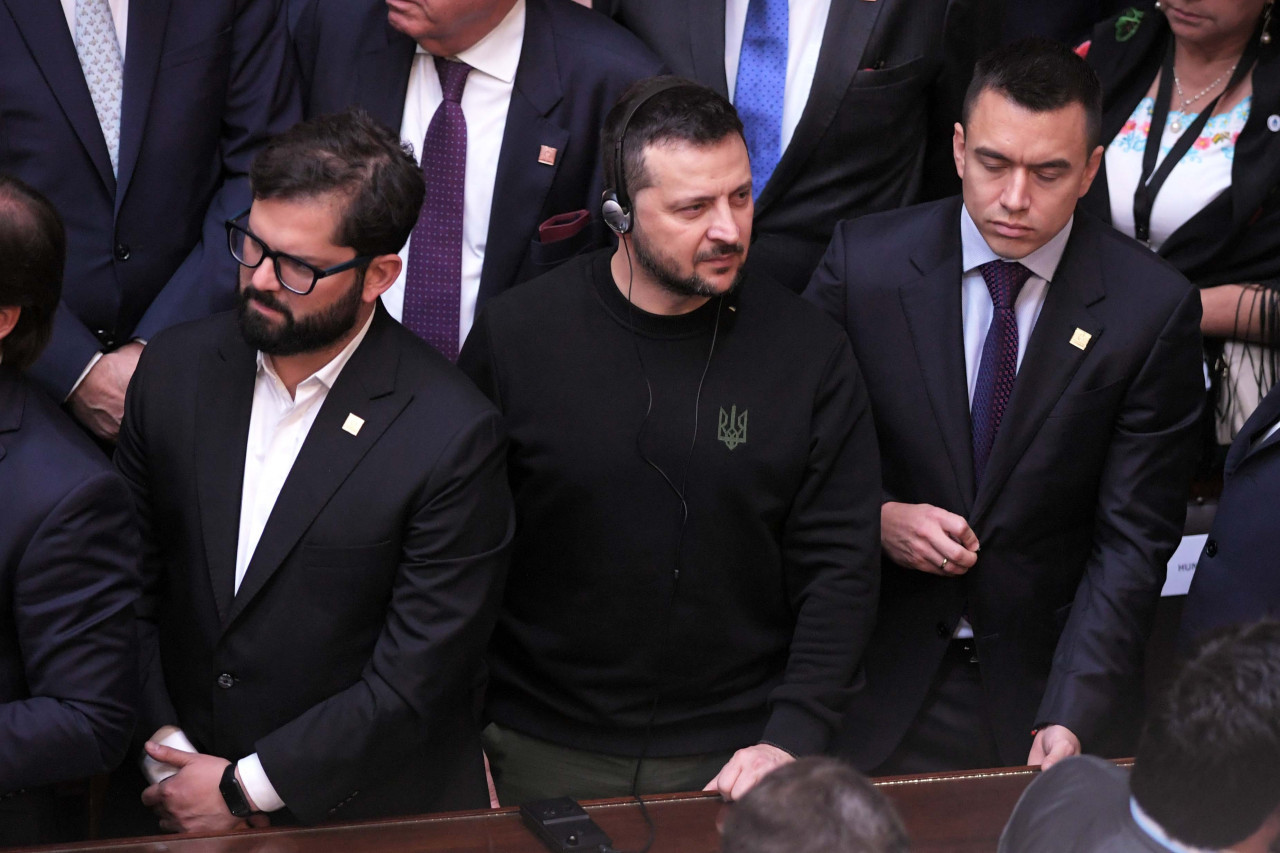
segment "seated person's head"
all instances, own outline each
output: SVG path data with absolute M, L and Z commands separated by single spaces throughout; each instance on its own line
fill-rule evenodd
M 722 853 L 897 853 L 908 850 L 907 836 L 893 808 L 865 777 L 844 762 L 829 758 L 801 758 L 770 773 L 730 810 L 723 826 Z
M 1176 676 L 1162 702 L 1147 719 L 1131 776 L 1131 790 L 1140 807 L 1174 839 L 1189 846 L 1216 849 L 1235 845 L 1261 831 L 1280 835 L 1280 622 L 1268 621 L 1230 629 L 1207 640 Z
M 5 365 L 25 368 L 35 361 L 49 339 L 61 291 L 66 252 L 64 227 L 53 205 L 35 190 L 14 178 L 0 174 L 0 357 Z

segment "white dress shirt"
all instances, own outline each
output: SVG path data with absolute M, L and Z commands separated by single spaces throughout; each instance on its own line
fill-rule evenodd
M 525 23 L 525 1 L 520 0 L 494 29 L 473 46 L 453 57 L 471 66 L 460 101 L 467 127 L 467 135 L 462 243 L 459 346 L 464 342 L 473 321 L 487 241 L 497 168 L 516 71 L 522 49 Z M 428 126 L 443 98 L 433 56 L 419 46 L 411 69 L 402 119 L 401 135 L 418 153 L 419 160 Z M 398 320 L 402 318 L 405 284 L 411 239 L 401 248 L 402 270 L 395 283 L 381 296 L 385 307 Z
M 981 265 L 994 260 L 1011 260 L 997 255 L 990 247 L 972 219 L 967 209 L 962 204 L 960 225 L 962 245 L 962 321 L 968 397 L 972 407 L 983 349 L 994 312 L 994 304 L 980 269 Z M 1014 308 L 1018 331 L 1018 346 L 1016 366 L 1020 369 L 1027 343 L 1044 304 L 1048 289 L 1065 249 L 1074 221 L 1073 216 L 1062 229 L 1044 245 L 1018 261 L 1032 272 L 1015 301 Z M 954 640 L 974 637 L 970 623 L 963 616 L 953 634 Z
M 373 318 L 372 313 L 355 337 L 327 364 L 298 384 L 292 397 L 279 378 L 269 358 L 259 352 L 246 451 L 234 585 L 237 593 L 267 521 L 300 449 L 333 384 L 368 332 Z M 254 753 L 237 761 L 237 768 L 244 790 L 260 811 L 269 812 L 283 808 L 285 804 L 269 780 L 258 756 Z M 146 757 L 143 763 L 145 772 L 153 785 L 176 772 L 176 768 Z M 167 735 L 160 743 L 193 753 L 195 748 L 183 732 L 179 730 Z
M 831 0 L 788 0 L 788 53 L 781 128 L 781 151 L 785 152 L 806 105 L 814 78 Z M 733 102 L 749 0 L 726 0 L 725 19 L 725 67 L 729 99 Z
M 129 0 L 108 0 L 115 25 L 122 61 L 126 55 L 127 29 Z M 74 42 L 76 28 L 76 10 L 77 0 L 61 0 L 61 4 Z

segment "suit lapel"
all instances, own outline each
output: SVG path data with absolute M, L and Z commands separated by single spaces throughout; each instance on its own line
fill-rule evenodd
M 1269 393 L 1262 401 L 1254 412 L 1248 419 L 1231 445 L 1224 467 L 1224 475 L 1230 476 L 1240 464 L 1264 449 L 1275 446 L 1280 440 L 1280 431 L 1255 448 L 1253 444 L 1280 418 L 1280 393 Z
M 729 97 L 725 64 L 724 36 L 726 24 L 725 2 L 679 2 L 667 5 L 663 13 L 678 14 L 683 13 L 687 19 L 689 43 L 695 79 L 715 90 L 723 97 Z
M 755 205 L 757 216 L 785 192 L 811 155 L 832 121 L 859 67 L 879 14 L 888 3 L 863 0 L 832 0 L 813 81 L 805 107 L 790 142 Z M 723 4 L 716 3 L 720 13 L 723 19 Z M 723 52 L 719 63 L 723 75 Z M 721 32 L 725 26 L 721 19 Z
M 146 128 L 149 107 L 159 68 L 171 0 L 130 0 L 126 57 L 124 77 L 119 158 L 119 189 L 116 195 L 116 210 L 120 210 L 138 160 Z
M 341 484 L 413 397 L 412 392 L 395 390 L 400 350 L 393 321 L 379 303 L 370 330 L 332 386 L 282 487 L 233 602 L 227 622 L 232 623 L 257 596 L 286 559 Z M 351 413 L 365 421 L 355 436 L 342 428 Z
M 969 523 L 976 529 L 1000 492 L 1013 467 L 1022 456 L 1088 353 L 1095 347 L 1105 328 L 1087 308 L 1105 296 L 1101 283 L 1100 255 L 1087 221 L 1077 215 L 1069 242 L 1027 345 L 1008 405 L 995 441 L 983 480 L 979 485 Z M 1091 337 L 1083 350 L 1070 343 L 1076 329 L 1081 329 Z
M 374 15 L 368 22 L 370 36 L 365 43 L 371 46 L 359 59 L 354 73 L 349 78 L 351 87 L 345 102 L 359 103 L 377 120 L 398 134 L 403 121 L 403 113 L 409 78 L 417 47 L 412 39 L 396 30 L 387 22 L 385 12 L 379 3 L 380 14 Z M 420 155 L 423 140 L 409 140 Z
M 528 0 L 524 39 L 505 126 L 497 170 L 484 260 L 476 307 L 508 286 L 528 250 L 528 236 L 536 231 L 538 217 L 570 140 L 570 132 L 547 117 L 563 97 L 553 34 L 543 0 Z M 557 151 L 555 165 L 539 161 L 543 145 Z
M 236 326 L 229 324 L 226 333 L 217 348 L 208 350 L 203 357 L 196 407 L 195 446 L 196 485 L 202 524 L 205 553 L 214 598 L 220 620 L 225 625 L 229 615 L 233 592 L 246 450 L 256 371 L 256 354 L 240 337 Z
M 108 150 L 79 61 L 74 42 L 60 4 L 51 0 L 0 0 L 7 8 L 51 90 L 107 189 L 114 194 L 116 190 L 116 180 L 113 174 Z
M 962 506 L 968 509 L 974 494 L 970 420 L 965 365 L 961 300 L 961 252 L 957 205 L 945 208 L 955 214 L 942 216 L 944 230 L 939 243 L 917 249 L 911 260 L 922 276 L 901 288 L 900 297 L 912 338 L 913 349 L 935 419 L 951 465 Z

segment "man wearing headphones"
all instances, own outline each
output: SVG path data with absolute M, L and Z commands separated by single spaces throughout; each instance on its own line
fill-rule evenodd
M 499 798 L 506 805 L 549 796 L 597 797 L 709 788 L 736 799 L 777 764 L 824 749 L 847 701 L 875 607 L 878 584 L 878 454 L 862 378 L 840 329 L 775 283 L 743 272 L 752 221 L 751 170 L 740 121 L 729 101 L 706 87 L 671 77 L 635 83 L 606 119 L 604 131 L 606 194 L 601 213 L 619 237 L 619 247 L 582 257 L 485 305 L 458 362 L 502 410 L 510 433 L 509 469 L 519 517 L 509 583 L 491 648 L 485 741 Z

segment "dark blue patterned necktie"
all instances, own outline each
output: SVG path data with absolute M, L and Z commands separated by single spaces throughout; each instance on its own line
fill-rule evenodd
M 467 129 L 460 102 L 470 66 L 436 57 L 435 63 L 444 97 L 430 122 L 421 153 L 421 164 L 426 182 L 426 194 L 418 220 L 412 233 L 406 276 L 402 323 L 455 362 L 459 347 L 459 323 Z
M 750 0 L 747 13 L 735 87 L 735 106 L 744 125 L 744 133 L 751 161 L 753 199 L 757 198 L 779 162 L 781 155 L 781 122 L 784 100 L 788 53 L 788 0 Z
M 1033 273 L 1020 263 L 997 260 L 981 265 L 980 270 L 991 295 L 994 311 L 983 347 L 971 411 L 973 456 L 975 481 L 980 483 L 1009 400 L 1016 375 L 1019 338 L 1014 305 L 1020 291 Z

